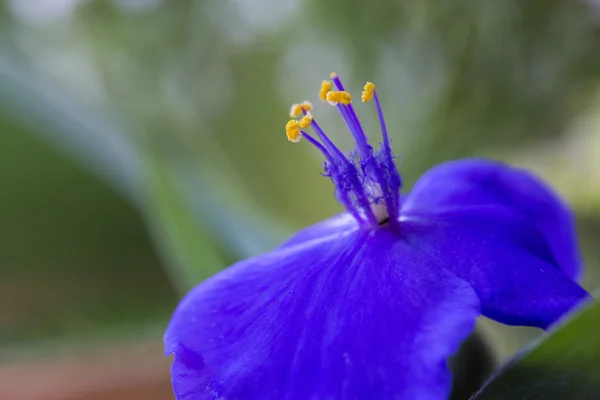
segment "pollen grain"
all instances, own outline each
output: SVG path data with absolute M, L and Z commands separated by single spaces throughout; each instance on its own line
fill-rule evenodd
M 332 90 L 332 81 L 326 80 L 322 80 L 319 92 L 319 97 L 323 102 L 326 101 L 327 94 Z
M 313 107 L 312 103 L 308 101 L 304 101 L 301 103 L 296 103 L 292 104 L 290 111 L 290 114 L 289 114 L 291 118 L 296 118 L 302 115 L 303 115 L 303 110 L 307 112 L 312 111 Z
M 326 96 L 326 100 L 332 105 L 336 105 L 339 103 L 343 103 L 341 104 L 347 105 L 351 103 L 352 97 L 350 93 L 345 91 L 330 91 Z
M 286 134 L 289 141 L 292 142 L 296 143 L 300 141 L 302 137 L 302 134 L 300 130 L 300 125 L 298 121 L 293 119 L 288 121 L 285 128 L 286 128 Z
M 299 127 L 303 129 L 306 129 L 312 124 L 313 118 L 312 114 L 310 112 L 306 112 L 308 113 L 298 121 Z
M 367 102 L 372 99 L 375 89 L 375 85 L 371 82 L 367 82 L 364 87 L 363 90 L 361 97 L 362 102 L 366 103 Z

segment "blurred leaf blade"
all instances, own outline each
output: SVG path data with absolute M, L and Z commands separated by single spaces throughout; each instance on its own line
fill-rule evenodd
M 245 218 L 242 213 L 232 209 L 234 205 L 218 196 L 210 186 L 217 183 L 202 178 L 199 174 L 193 175 L 191 166 L 176 169 L 158 156 L 141 150 L 141 141 L 132 141 L 133 136 L 121 122 L 106 113 L 93 113 L 39 77 L 14 55 L 4 52 L 0 58 L 0 112 L 22 121 L 34 132 L 56 148 L 74 158 L 134 203 L 143 214 L 157 246 L 166 257 L 171 277 L 178 288 L 185 291 L 195 284 L 227 266 L 217 249 L 225 249 L 236 258 L 244 258 L 267 250 L 277 243 L 276 235 L 269 230 L 274 226 L 262 222 L 260 214 L 253 211 L 249 213 L 254 218 Z
M 263 216 L 250 209 L 242 210 L 232 204 L 228 199 L 235 195 L 244 196 L 229 187 L 228 194 L 218 193 L 219 179 L 212 180 L 189 165 L 182 165 L 168 162 L 148 152 L 146 159 L 148 175 L 145 184 L 149 201 L 146 208 L 147 218 L 154 230 L 154 235 L 161 235 L 157 242 L 162 246 L 166 243 L 168 257 L 177 267 L 175 280 L 180 288 L 184 290 L 228 266 L 230 262 L 266 252 L 277 245 L 283 235 L 280 229 Z
M 182 198 L 192 211 L 192 215 L 199 221 L 204 221 L 205 226 L 211 226 L 213 237 L 217 239 L 227 251 L 237 258 L 245 258 L 268 251 L 277 246 L 288 233 L 281 225 L 276 223 L 264 213 L 259 212 L 252 205 L 242 201 L 235 205 L 228 199 L 235 198 L 244 198 L 244 193 L 232 186 L 222 187 L 226 177 L 218 176 L 211 178 L 207 175 L 188 167 L 189 168 L 173 168 L 173 178 L 180 191 Z M 216 194 L 212 192 L 220 187 L 222 189 L 226 189 L 227 193 Z
M 49 143 L 70 155 L 132 200 L 136 198 L 139 167 L 139 159 L 134 145 L 116 121 L 112 120 L 108 115 L 95 114 L 67 96 L 62 94 L 60 89 L 52 87 L 48 82 L 44 81 L 14 55 L 4 49 L 0 54 L 0 113 L 14 117 L 25 124 Z
M 180 197 L 174 182 L 170 177 L 167 167 L 156 158 L 148 154 L 145 160 L 147 169 L 146 179 L 147 197 L 145 212 L 149 227 L 161 251 L 167 259 L 172 280 L 181 291 L 185 292 L 199 282 L 227 266 L 221 255 L 216 250 L 217 246 L 196 222 Z
M 586 399 L 596 399 L 600 390 L 600 348 L 598 344 L 598 333 L 600 329 L 600 302 L 595 301 L 585 306 L 510 362 L 471 399 L 477 400 L 512 399 L 571 399 L 575 400 Z

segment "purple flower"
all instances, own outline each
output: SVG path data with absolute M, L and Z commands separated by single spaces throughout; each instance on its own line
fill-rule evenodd
M 575 282 L 581 268 L 570 210 L 546 185 L 527 172 L 495 161 L 469 159 L 445 163 L 426 172 L 416 183 L 411 193 L 400 197 L 401 179 L 396 169 L 381 108 L 374 85 L 368 82 L 362 95 L 363 102 L 374 100 L 382 131 L 382 145 L 376 153 L 369 144 L 351 102 L 338 77 L 332 73 L 332 81 L 323 81 L 320 97 L 338 108 L 357 144 L 350 156 L 340 152 L 312 117 L 310 102 L 292 106 L 292 119 L 285 128 L 290 141 L 307 140 L 325 155 L 325 174 L 335 183 L 336 196 L 348 212 L 302 230 L 272 252 L 237 263 L 199 285 L 179 304 L 165 335 L 165 351 L 175 356 L 172 368 L 173 386 L 177 400 L 341 400 L 446 399 L 452 382 L 446 361 L 470 333 L 479 314 L 509 325 L 527 325 L 546 329 L 588 294 Z M 314 136 L 305 131 L 311 126 Z

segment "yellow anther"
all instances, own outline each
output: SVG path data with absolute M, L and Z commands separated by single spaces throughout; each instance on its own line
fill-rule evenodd
M 296 103 L 292 104 L 289 116 L 290 115 L 291 118 L 296 118 L 302 115 L 303 115 L 303 109 L 308 112 L 312 110 L 313 106 L 309 101 L 304 101 L 301 103 Z
M 361 96 L 362 102 L 367 102 L 372 99 L 375 90 L 375 86 L 372 82 L 368 82 L 364 85 L 364 89 Z
M 329 92 L 331 91 L 332 87 L 332 82 L 328 80 L 322 80 L 319 92 L 319 97 L 322 101 L 326 101 L 326 97 Z
M 331 79 L 335 79 L 337 77 L 337 73 L 333 72 L 331 74 L 330 72 L 330 77 Z
M 305 116 L 298 121 L 299 126 L 300 128 L 305 129 L 307 128 L 312 124 L 313 118 L 312 114 L 309 111 Z
M 294 143 L 299 142 L 302 137 L 302 134 L 300 130 L 300 125 L 298 121 L 293 119 L 288 121 L 285 128 L 286 128 L 286 134 L 289 141 Z
M 350 93 L 345 91 L 331 91 L 327 93 L 326 98 L 330 105 L 336 105 L 339 103 L 343 103 L 341 104 L 347 105 L 351 103 L 352 98 Z

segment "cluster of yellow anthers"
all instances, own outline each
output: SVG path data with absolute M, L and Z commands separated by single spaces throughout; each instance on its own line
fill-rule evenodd
M 290 142 L 298 142 L 302 137 L 301 129 L 306 129 L 311 125 L 313 118 L 311 112 L 313 106 L 308 100 L 301 103 L 296 103 L 291 106 L 290 117 L 294 119 L 289 120 L 286 126 L 286 134 Z M 333 83 L 329 80 L 323 80 L 320 87 L 319 93 L 319 97 L 323 102 L 327 101 L 331 105 L 336 105 L 340 103 L 347 105 L 351 103 L 352 97 L 350 93 L 345 91 L 332 91 Z M 367 82 L 364 86 L 361 98 L 362 102 L 367 102 L 374 96 L 375 86 L 372 82 Z M 330 77 L 333 79 L 337 76 L 333 72 Z M 302 115 L 304 116 L 298 120 L 295 120 Z
M 290 112 L 290 117 L 296 118 L 306 113 L 303 117 L 298 120 L 294 119 L 289 120 L 286 126 L 286 134 L 290 142 L 298 142 L 302 137 L 301 129 L 306 129 L 311 125 L 313 118 L 310 112 L 312 109 L 312 105 L 309 101 L 305 101 L 298 104 L 292 104 Z

